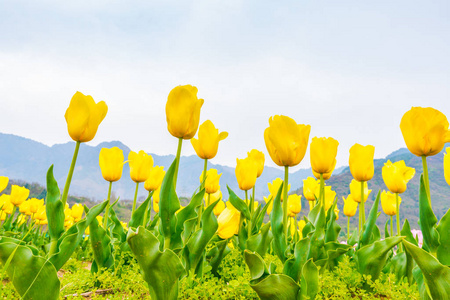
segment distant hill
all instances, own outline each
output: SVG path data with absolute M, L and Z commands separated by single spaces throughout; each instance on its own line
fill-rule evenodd
M 7 176 L 12 179 L 22 180 L 31 183 L 37 183 L 45 187 L 46 173 L 50 165 L 54 164 L 54 173 L 61 189 L 63 189 L 75 146 L 74 142 L 54 145 L 50 147 L 36 141 L 10 134 L 0 134 L 0 176 Z M 131 149 L 119 141 L 103 142 L 95 147 L 83 144 L 81 145 L 70 190 L 71 195 L 86 197 L 97 201 L 106 198 L 108 183 L 103 179 L 98 162 L 99 153 L 102 147 L 110 148 L 116 146 L 123 150 L 126 159 Z M 203 168 L 203 160 L 194 155 L 190 156 L 182 156 L 180 163 L 177 191 L 180 196 L 190 197 L 199 185 L 199 178 Z M 129 166 L 125 163 L 122 178 L 113 184 L 113 193 L 123 199 L 132 199 L 134 195 L 135 183 L 129 178 Z M 268 194 L 267 182 L 271 182 L 275 178 L 284 176 L 282 168 L 275 168 L 266 166 L 262 175 L 257 181 L 256 188 L 256 197 L 262 200 L 262 196 Z M 210 163 L 209 167 L 218 169 L 219 173 L 223 173 L 220 182 L 224 197 L 228 197 L 226 185 L 230 186 L 235 192 L 240 193 L 236 180 L 234 168 Z M 302 179 L 312 174 L 310 169 L 301 169 L 291 175 L 291 183 L 292 189 L 298 188 L 302 183 Z M 174 155 L 163 156 L 152 154 L 155 165 L 164 166 L 166 171 L 174 159 Z M 147 193 L 141 183 L 139 195 L 140 198 L 146 197 Z

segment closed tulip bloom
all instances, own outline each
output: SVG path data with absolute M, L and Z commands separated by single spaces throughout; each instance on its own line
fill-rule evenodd
M 251 151 L 247 153 L 247 156 L 254 160 L 257 165 L 258 169 L 257 174 L 258 179 L 260 177 L 264 169 L 265 157 L 263 153 L 262 152 L 255 149 L 252 149 Z
M 314 137 L 312 140 L 310 147 L 310 155 L 311 165 L 314 175 L 319 179 L 321 174 L 326 174 L 330 176 L 334 169 L 336 164 L 336 160 L 337 150 L 339 144 L 338 141 L 330 137 L 328 138 L 320 137 L 322 138 Z M 320 176 L 317 177 L 316 174 Z
M 9 180 L 9 178 L 4 176 L 0 176 L 0 193 L 7 187 Z
M 227 202 L 227 206 L 217 218 L 218 224 L 218 228 L 217 233 L 221 239 L 227 239 L 233 236 L 238 233 L 240 220 L 240 213 L 237 209 L 232 206 L 230 202 Z
M 283 183 L 283 181 L 281 178 L 277 178 L 273 180 L 272 183 L 268 183 L 268 188 L 271 195 L 273 199 L 275 198 L 280 188 Z M 289 191 L 291 186 L 289 183 L 287 191 Z M 283 201 L 283 193 L 281 193 L 281 201 Z
M 128 161 L 130 168 L 130 175 L 131 179 L 135 182 L 145 182 L 149 178 L 151 170 L 153 166 L 153 159 L 151 155 L 149 155 L 142 150 L 137 153 L 131 150 L 128 156 Z
M 354 201 L 352 195 L 348 195 L 347 198 L 343 197 L 344 202 L 344 206 L 343 211 L 345 216 L 346 215 L 348 217 L 353 217 L 356 213 L 358 206 L 358 202 Z
M 10 195 L 9 195 L 4 194 L 0 196 L 0 209 L 7 214 L 11 214 L 14 208 L 14 206 L 10 201 Z
M 382 208 L 385 214 L 392 216 L 396 215 L 397 212 L 396 207 L 396 195 L 392 193 L 384 191 L 383 191 L 380 196 L 381 204 L 382 204 Z M 399 205 L 401 202 L 401 198 L 402 197 L 398 196 L 399 200 Z
M 450 142 L 450 138 L 449 123 L 445 115 L 436 109 L 429 107 L 425 108 L 419 107 L 412 107 L 409 111 L 404 114 L 401 120 L 400 128 L 407 147 L 410 151 L 412 153 L 417 156 L 432 156 L 438 154 L 444 147 L 445 143 Z
M 104 101 L 100 101 L 97 104 L 91 96 L 86 96 L 80 92 L 76 92 L 72 98 L 69 106 L 65 114 L 69 135 L 74 141 L 83 142 L 91 141 L 95 136 L 99 125 L 106 116 L 108 108 Z
M 42 199 L 31 198 L 29 201 L 30 203 L 30 211 L 32 214 L 37 213 L 38 209 L 42 206 L 44 205 L 44 200 Z
M 244 158 L 246 159 L 237 159 L 237 165 L 235 169 L 235 173 L 238 184 L 240 189 L 243 190 L 247 190 L 251 189 L 255 185 L 257 176 L 257 166 L 252 159 L 248 158 Z
M 339 213 L 340 211 L 337 206 L 336 206 L 334 210 L 335 216 L 336 214 L 336 220 L 335 218 L 336 222 L 339 218 Z
M 294 120 L 286 116 L 275 115 L 269 119 L 269 127 L 265 129 L 264 136 L 266 147 L 273 161 L 280 166 L 295 166 L 299 164 L 304 157 L 308 143 L 311 126 L 309 125 L 297 124 Z
M 352 176 L 358 181 L 367 181 L 373 178 L 374 172 L 374 164 L 373 159 L 374 155 L 375 147 L 371 145 L 363 146 L 359 144 L 354 144 L 350 149 L 349 165 Z
M 334 201 L 336 196 L 336 192 L 332 190 L 332 187 L 330 186 L 326 186 L 324 187 L 325 199 L 325 211 L 327 211 L 332 205 Z M 320 189 L 317 189 L 315 195 L 317 199 L 319 199 L 320 191 Z
M 219 131 L 209 119 L 200 125 L 198 135 L 198 139 L 192 138 L 191 143 L 196 153 L 200 158 L 205 159 L 211 159 L 215 157 L 218 151 L 219 142 L 223 140 L 228 136 L 228 132 L 223 132 L 219 133 Z
M 218 191 L 219 187 L 219 181 L 222 174 L 223 173 L 218 174 L 218 171 L 215 169 L 209 169 L 206 173 L 205 186 L 205 190 L 207 194 L 212 194 Z M 204 174 L 203 171 L 200 177 L 200 182 L 202 182 L 202 181 Z
M 349 186 L 350 188 L 350 194 L 355 202 L 361 203 L 361 182 L 356 181 L 358 180 L 353 179 L 350 184 Z M 364 202 L 366 202 L 372 190 L 370 190 L 369 191 L 367 182 L 364 182 Z
M 225 208 L 225 202 L 221 200 L 216 204 L 216 205 L 213 210 L 213 212 L 215 216 L 219 216 Z
M 71 215 L 75 222 L 79 222 L 77 221 L 81 220 L 84 210 L 83 205 L 78 203 L 73 205 L 71 211 Z
M 47 219 L 46 212 L 46 208 L 44 204 L 43 206 L 39 207 L 39 208 L 35 215 L 34 214 L 34 219 L 38 220 L 43 221 Z
M 147 191 L 154 191 L 158 189 L 161 185 L 165 175 L 164 167 L 162 166 L 153 166 L 155 167 L 151 168 L 150 174 L 148 178 L 145 182 L 144 187 Z
M 169 131 L 174 137 L 186 139 L 190 139 L 195 136 L 198 129 L 200 116 L 200 110 L 204 102 L 203 98 L 198 100 L 197 95 L 198 89 L 194 86 L 188 85 L 183 86 L 178 86 L 172 89 L 168 96 L 168 99 L 166 105 L 166 117 Z
M 444 163 L 444 174 L 446 182 L 450 185 L 450 147 L 446 148 L 446 150 L 447 153 L 444 155 L 443 165 Z
M 390 191 L 394 193 L 402 193 L 406 190 L 408 181 L 409 181 L 414 177 L 415 173 L 415 169 L 410 167 L 406 166 L 403 160 L 393 163 L 389 159 L 384 165 L 382 169 L 382 175 L 384 182 Z
M 31 215 L 30 208 L 30 201 L 25 201 L 21 204 L 20 204 L 19 208 L 19 212 L 26 215 Z
M 0 221 L 5 221 L 7 216 L 7 215 L 4 211 L 0 210 Z
M 210 200 L 209 204 L 210 204 L 218 200 L 222 199 L 223 196 L 221 190 L 220 192 L 220 187 L 219 185 L 219 189 L 214 193 L 207 195 L 209 194 L 205 194 L 204 198 L 205 200 L 205 204 L 209 205 L 208 204 L 208 197 Z
M 18 186 L 16 185 L 12 185 L 10 198 L 10 202 L 15 206 L 20 206 L 28 197 L 30 192 L 27 188 Z
M 318 190 L 320 187 L 320 181 L 315 179 L 312 177 L 307 177 L 307 179 L 304 179 L 303 182 L 303 194 L 305 198 L 309 201 L 314 201 L 316 200 L 315 196 L 316 190 Z
M 123 151 L 117 147 L 111 148 L 101 148 L 99 156 L 99 163 L 103 177 L 106 181 L 113 182 L 117 181 L 121 178 L 123 169 L 124 162 L 124 158 Z
M 293 217 L 301 211 L 301 196 L 299 195 L 293 194 L 288 196 L 288 215 L 289 217 Z
M 155 213 L 159 213 L 159 202 L 156 202 L 154 198 L 153 201 L 153 209 Z
M 299 221 L 298 224 L 298 228 L 300 239 L 304 238 L 303 237 L 303 233 L 302 232 L 304 228 L 306 225 L 305 219 L 304 221 L 303 219 Z
M 332 171 L 327 173 L 322 173 L 322 176 L 324 180 L 328 180 L 331 176 L 332 175 Z M 312 172 L 314 176 L 315 177 L 319 179 L 320 179 L 320 175 L 321 175 L 320 173 L 316 173 L 313 169 Z

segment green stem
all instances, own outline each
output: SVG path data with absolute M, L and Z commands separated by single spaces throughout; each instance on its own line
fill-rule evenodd
M 132 210 L 132 214 L 134 213 L 136 206 L 137 197 L 138 193 L 139 182 L 136 182 L 136 185 L 134 198 Z
M 425 187 L 428 199 L 431 208 L 431 203 L 429 179 L 428 170 L 427 165 L 426 156 L 422 156 L 423 174 Z
M 397 231 L 397 236 L 400 236 L 400 224 L 399 207 L 400 203 L 399 202 L 399 198 L 398 193 L 395 193 L 396 197 L 396 215 Z
M 364 190 L 364 183 L 366 182 L 362 181 L 361 182 L 361 206 L 362 220 L 362 224 L 360 225 L 364 226 L 365 222 L 365 211 L 364 204 L 365 206 L 364 199 L 365 201 L 364 197 L 365 199 Z
M 204 159 L 204 166 L 202 180 L 201 185 L 201 189 L 205 188 L 206 177 L 207 175 L 207 163 L 208 159 Z M 203 200 L 202 198 L 202 203 L 199 209 L 198 213 L 198 217 L 197 224 L 196 228 L 199 229 L 201 225 L 201 219 L 203 211 Z
M 176 163 L 174 177 L 174 186 L 176 190 L 177 180 L 178 172 L 180 159 L 182 143 L 183 139 L 181 138 L 179 138 L 177 150 L 176 159 Z
M 252 196 L 250 200 L 250 212 L 251 218 L 253 217 L 253 213 L 255 205 L 255 186 L 253 186 L 252 191 Z
M 287 197 L 288 189 L 288 178 L 289 174 L 288 170 L 288 166 L 285 166 L 284 182 L 283 191 L 283 234 L 284 232 L 286 243 L 288 240 L 287 230 L 288 226 L 288 201 Z
M 150 197 L 149 203 L 148 201 L 147 207 L 144 214 L 144 219 L 143 226 L 145 227 L 147 226 L 147 222 L 150 214 L 150 220 L 151 218 L 151 203 L 152 199 Z M 148 196 L 149 197 L 151 193 L 151 191 L 149 191 Z
M 324 187 L 324 183 L 323 174 L 320 174 L 320 192 L 318 202 L 319 200 L 319 202 L 323 207 L 325 210 L 325 204 L 324 191 L 325 193 Z
M 251 234 L 251 219 L 249 220 L 247 220 L 247 238 L 250 238 Z M 248 192 L 249 191 L 245 190 L 245 200 L 247 203 L 248 199 Z M 250 208 L 251 206 L 251 201 L 250 203 Z M 250 210 L 250 216 L 251 214 L 252 210 L 251 212 Z
M 109 187 L 107 199 L 107 207 L 106 205 L 105 213 L 103 221 L 103 227 L 107 232 L 107 223 L 110 207 L 110 200 L 112 185 L 112 181 L 109 182 Z
M 66 181 L 65 186 L 63 192 L 62 198 L 61 200 L 63 204 L 63 208 L 65 207 L 67 200 L 69 189 L 73 174 L 77 158 L 81 142 L 77 141 L 72 160 L 68 175 Z
M 347 224 L 347 242 L 350 238 L 350 217 L 348 217 Z
M 362 214 L 361 203 L 359 203 L 359 216 L 358 220 L 359 218 L 358 222 L 359 220 L 358 227 L 358 231 L 360 237 L 361 234 L 361 228 L 362 218 Z
M 391 238 L 393 235 L 393 216 L 390 216 L 390 228 Z

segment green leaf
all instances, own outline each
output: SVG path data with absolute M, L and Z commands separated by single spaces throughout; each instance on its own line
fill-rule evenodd
M 319 266 L 323 268 L 320 270 L 327 268 L 330 270 L 334 269 L 338 264 L 338 258 L 352 248 L 352 246 L 350 245 L 342 244 L 338 242 L 327 242 L 329 243 L 325 243 L 324 247 L 325 251 L 326 254 L 324 258 L 316 260 L 315 263 L 318 267 Z
M 401 267 L 402 268 L 397 268 L 395 273 L 396 273 L 398 279 L 402 279 L 401 278 L 406 276 L 408 279 L 408 281 L 411 285 L 413 281 L 413 276 L 412 272 L 414 267 L 414 261 L 411 255 L 407 252 L 402 257 L 398 258 L 399 262 L 394 262 L 393 264 L 397 264 L 401 261 L 402 262 Z M 410 227 L 409 222 L 406 218 L 402 229 L 400 233 L 403 236 L 405 236 L 405 240 L 415 245 L 416 246 L 418 246 L 418 244 L 411 232 L 411 228 Z
M 386 262 L 388 252 L 396 245 L 402 241 L 403 237 L 391 237 L 381 241 L 377 241 L 372 244 L 367 245 L 357 250 L 355 254 L 358 270 L 361 274 L 372 275 L 372 280 L 376 280 L 379 276 Z
M 134 228 L 134 229 L 142 225 L 143 227 L 144 217 L 145 214 L 148 209 L 148 204 L 151 199 L 152 194 L 150 193 L 146 199 L 133 213 L 129 222 L 128 227 L 130 228 Z
M 273 241 L 273 248 L 275 253 L 280 259 L 284 263 L 286 259 L 285 252 L 287 247 L 285 237 L 283 230 L 283 210 L 281 204 L 281 195 L 283 188 L 284 182 L 280 187 L 274 200 L 273 205 L 273 209 L 270 215 L 270 221 L 272 229 L 272 233 L 274 238 Z
M 122 243 L 126 241 L 126 234 L 122 225 L 117 217 L 115 212 L 114 209 L 111 208 L 109 212 L 109 218 L 112 222 L 113 224 L 111 229 L 111 233 L 112 237 L 116 239 L 120 242 Z
M 57 276 L 57 273 L 53 265 L 42 257 L 33 255 L 33 252 L 28 247 L 8 242 L 0 242 L 0 261 L 4 266 L 9 259 L 9 264 L 6 271 L 14 286 L 23 299 L 44 300 L 48 300 L 59 299 L 60 282 Z
M 285 262 L 283 270 L 283 274 L 290 276 L 295 282 L 299 281 L 301 277 L 301 268 L 307 260 L 307 256 L 308 250 L 310 246 L 310 237 L 306 237 L 296 243 L 294 251 L 294 257 L 289 259 Z
M 257 228 L 253 230 L 257 232 L 260 230 L 264 220 L 265 215 L 269 206 L 272 201 L 272 199 L 270 199 L 264 206 L 263 208 L 258 215 L 254 224 L 254 227 Z
M 240 199 L 227 185 L 227 187 L 229 194 L 229 200 L 234 207 L 243 214 L 243 215 L 246 219 L 250 220 L 251 218 L 250 212 L 244 200 Z
M 413 269 L 413 273 L 414 279 L 418 286 L 420 297 L 421 300 L 432 300 L 430 297 L 428 293 L 427 288 L 425 285 L 423 275 L 421 269 L 417 266 Z
M 420 180 L 419 203 L 419 211 L 420 227 L 422 232 L 423 238 L 424 248 L 429 249 L 432 254 L 436 256 L 437 249 L 439 245 L 439 233 L 436 228 L 437 219 L 432 209 L 431 204 L 428 198 L 426 191 L 423 176 L 422 174 Z
M 127 241 L 143 272 L 144 280 L 148 283 L 151 299 L 156 300 L 173 300 L 177 299 L 178 291 L 178 279 L 184 272 L 183 264 L 177 255 L 172 250 L 168 249 L 160 252 L 160 242 L 151 232 L 140 226 L 135 233 L 130 229 L 128 234 Z
M 319 272 L 317 267 L 314 263 L 312 259 L 310 259 L 304 264 L 302 269 L 301 288 L 301 294 L 300 299 L 315 299 L 317 294 L 319 291 Z
M 439 222 L 439 224 L 436 229 L 438 232 L 440 236 L 440 244 L 437 249 L 437 258 L 441 263 L 445 265 L 450 266 L 450 213 L 450 209 L 449 209 Z
M 51 240 L 57 240 L 64 232 L 64 223 L 65 217 L 63 204 L 60 198 L 60 191 L 57 183 L 54 177 L 53 172 L 53 165 L 51 165 L 47 173 L 47 188 L 46 207 L 46 211 L 48 222 L 48 229 Z
M 371 238 L 374 230 L 374 227 L 376 227 L 376 222 L 378 215 L 378 208 L 380 200 L 380 191 L 379 191 L 370 211 L 367 221 L 363 227 L 363 233 L 360 239 L 360 244 L 357 246 L 360 248 L 364 246 L 369 244 Z
M 308 221 L 309 219 L 312 224 L 315 224 L 317 216 L 319 215 L 321 209 L 321 205 L 318 205 L 317 199 L 316 201 L 317 205 L 314 206 L 312 210 L 308 213 Z
M 447 299 L 450 294 L 450 268 L 446 266 L 441 264 L 438 260 L 429 253 L 422 249 L 404 240 L 403 239 L 402 243 L 408 253 L 410 253 L 421 270 L 423 275 L 424 282 L 430 295 L 431 295 L 432 299 Z
M 311 235 L 311 245 L 308 252 L 308 259 L 313 258 L 315 261 L 326 256 L 324 248 L 325 242 L 325 230 L 326 220 L 324 208 L 321 204 L 320 207 L 319 213 L 316 218 L 314 225 L 315 229 Z
M 99 226 L 97 219 L 93 219 L 89 226 L 89 238 L 90 240 L 94 258 L 94 261 L 92 265 L 91 270 L 93 273 L 97 273 L 99 269 L 106 268 L 111 268 L 114 264 L 114 258 L 112 254 L 112 250 L 111 239 L 107 233 L 103 228 Z
M 270 230 L 270 222 L 269 222 L 263 226 L 262 227 L 260 232 L 252 236 L 247 242 L 247 249 L 251 251 L 257 252 L 261 257 L 264 257 L 267 252 L 271 242 L 272 242 L 273 236 L 271 231 Z
M 255 252 L 251 252 L 245 249 L 244 254 L 244 258 L 246 263 L 249 268 L 251 277 L 251 281 L 257 281 L 263 279 L 269 275 L 270 274 L 263 259 L 262 259 L 260 255 Z
M 160 204 L 159 202 L 160 209 L 159 213 L 161 221 L 162 234 L 166 238 L 170 238 L 175 231 L 177 223 L 177 217 L 176 212 L 181 208 L 180 203 L 175 190 L 174 182 L 174 176 L 176 165 L 176 158 L 169 168 L 164 178 L 161 186 L 160 197 Z
M 91 208 L 84 219 L 81 220 L 68 229 L 58 240 L 56 253 L 49 258 L 50 262 L 54 265 L 56 270 L 59 270 L 71 256 L 81 241 L 83 237 L 85 230 L 90 224 L 105 208 L 109 200 L 107 200 Z
M 337 224 L 336 219 L 336 215 L 334 209 L 336 205 L 336 203 L 335 202 L 331 208 L 330 208 L 329 212 L 330 218 L 328 222 L 327 227 L 325 238 L 325 242 L 332 242 L 337 241 L 341 227 Z
M 358 228 L 355 228 L 353 232 L 347 242 L 348 245 L 354 246 L 358 241 L 359 234 L 358 233 Z
M 228 242 L 228 240 L 219 240 L 215 245 L 208 253 L 207 256 L 211 258 L 209 263 L 211 267 L 211 271 L 214 275 L 218 276 L 218 275 L 217 271 L 223 258 L 231 252 L 230 248 L 227 246 Z

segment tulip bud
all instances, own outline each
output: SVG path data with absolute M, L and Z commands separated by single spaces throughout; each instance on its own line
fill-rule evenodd
M 373 160 L 375 148 L 371 145 L 363 146 L 359 144 L 354 144 L 350 149 L 349 165 L 352 176 L 358 181 L 367 181 L 373 178 L 374 172 L 374 165 Z
M 128 156 L 128 160 L 130 168 L 130 175 L 131 179 L 135 182 L 145 182 L 149 178 L 151 170 L 153 166 L 153 159 L 151 155 L 149 155 L 142 150 L 137 153 L 131 150 Z
M 325 180 L 330 178 L 336 164 L 336 160 L 337 150 L 339 144 L 338 141 L 332 138 L 321 138 L 313 137 L 310 147 L 310 154 L 311 166 L 314 174 L 316 178 L 320 179 L 320 174 L 326 174 L 327 179 L 323 176 Z
M 123 169 L 124 161 L 124 157 L 123 152 L 119 147 L 114 147 L 110 149 L 106 148 L 101 148 L 99 156 L 99 163 L 103 177 L 106 181 L 113 182 L 117 181 L 121 178 Z
M 239 188 L 242 190 L 247 190 L 251 189 L 255 185 L 257 176 L 257 166 L 252 159 L 248 158 L 244 158 L 246 159 L 237 159 L 237 165 L 235 171 L 236 178 L 238 182 Z
M 103 100 L 96 104 L 92 97 L 83 95 L 81 92 L 76 92 L 72 98 L 69 106 L 66 111 L 65 116 L 70 137 L 75 141 L 82 142 L 87 142 L 93 139 L 101 122 L 106 116 L 108 108 Z
M 258 169 L 257 173 L 257 177 L 258 179 L 261 175 L 264 169 L 265 157 L 263 153 L 255 149 L 253 149 L 246 155 L 252 159 L 254 160 L 257 165 Z
M 265 129 L 264 136 L 266 147 L 273 161 L 280 166 L 295 166 L 299 164 L 304 157 L 308 143 L 311 126 L 309 125 L 297 124 L 294 120 L 286 116 L 275 115 L 269 119 L 269 127 Z
M 350 193 L 354 201 L 360 203 L 361 201 L 361 182 L 357 182 L 359 181 L 353 179 L 350 184 L 349 186 L 350 188 Z M 372 190 L 370 190 L 369 191 L 367 182 L 364 182 L 364 202 L 366 202 L 368 198 L 368 197 Z
M 165 175 L 164 167 L 162 166 L 153 166 L 155 167 L 151 168 L 150 174 L 148 178 L 145 182 L 144 187 L 147 191 L 154 191 L 158 189 L 161 185 Z
M 312 177 L 307 177 L 307 179 L 304 179 L 303 182 L 303 194 L 308 201 L 314 201 L 316 200 L 315 196 L 316 190 L 318 190 L 320 187 L 320 181 L 315 179 Z
M 346 215 L 348 217 L 353 217 L 356 213 L 358 206 L 358 202 L 354 201 L 352 195 L 348 195 L 347 198 L 343 197 L 344 203 L 344 215 Z
M 205 190 L 207 194 L 212 194 L 218 191 L 219 187 L 219 181 L 222 174 L 218 174 L 218 171 L 215 169 L 209 169 L 206 173 L 205 186 Z M 204 177 L 203 171 L 200 177 L 200 181 L 201 183 Z
M 4 194 L 0 196 L 0 209 L 7 214 L 11 214 L 14 208 L 14 206 L 10 201 L 10 195 L 9 195 Z
M 200 126 L 198 134 L 198 139 L 192 138 L 191 143 L 196 153 L 200 158 L 205 159 L 211 159 L 215 157 L 217 153 L 218 149 L 219 141 L 223 140 L 228 136 L 228 132 L 221 132 L 220 135 L 218 130 L 210 120 L 207 120 Z
M 396 195 L 392 193 L 384 191 L 383 191 L 380 196 L 381 204 L 382 204 L 382 208 L 385 214 L 392 216 L 396 215 L 397 211 L 396 206 Z M 399 195 L 399 204 L 401 203 L 401 199 Z
M 74 222 L 79 222 L 77 221 L 81 220 L 84 210 L 83 205 L 78 203 L 72 206 L 71 212 L 71 216 L 74 220 Z
M 384 165 L 382 169 L 382 176 L 385 183 L 389 190 L 393 193 L 402 193 L 406 190 L 408 181 L 409 181 L 414 177 L 415 173 L 415 169 L 410 167 L 406 166 L 403 160 L 393 163 L 389 159 Z
M 20 206 L 28 197 L 30 192 L 27 188 L 18 186 L 16 185 L 12 185 L 10 198 L 10 202 L 15 206 Z
M 171 90 L 169 94 L 167 103 L 166 104 L 166 117 L 169 131 L 174 137 L 186 139 L 190 139 L 195 136 L 199 125 L 200 114 L 200 110 L 204 102 L 203 98 L 198 100 L 197 95 L 198 89 L 194 86 L 188 85 L 183 86 L 178 86 Z
M 217 218 L 218 224 L 218 228 L 217 233 L 219 237 L 223 239 L 227 239 L 238 233 L 240 220 L 240 213 L 237 209 L 232 206 L 230 202 L 227 202 L 227 206 Z
M 293 194 L 288 196 L 288 215 L 289 217 L 293 217 L 301 211 L 301 196 L 299 195 Z
M 444 147 L 445 143 L 450 142 L 450 138 L 449 123 L 445 115 L 436 109 L 429 107 L 425 108 L 419 107 L 412 107 L 409 111 L 404 114 L 401 120 L 400 128 L 407 147 L 410 151 L 412 153 L 417 156 L 432 156 L 438 154 Z

